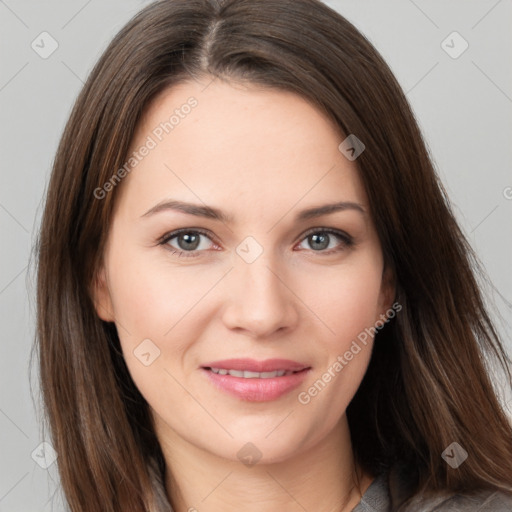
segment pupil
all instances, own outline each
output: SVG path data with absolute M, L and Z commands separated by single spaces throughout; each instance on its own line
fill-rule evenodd
M 313 234 L 312 236 L 311 234 L 311 239 L 313 248 L 315 248 L 315 244 L 317 244 L 315 249 L 324 249 L 328 247 L 329 243 L 329 239 L 328 235 Z
M 192 250 L 196 249 L 199 243 L 199 235 L 195 234 L 185 234 L 178 237 L 178 243 L 181 249 L 186 250 Z

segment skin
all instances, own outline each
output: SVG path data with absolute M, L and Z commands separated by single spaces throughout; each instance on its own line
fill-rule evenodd
M 295 511 L 310 510 L 329 512 L 353 509 L 373 479 L 355 467 L 345 411 L 367 370 L 373 339 L 305 406 L 298 401 L 298 393 L 311 387 L 364 329 L 374 325 L 391 306 L 394 293 L 392 280 L 384 266 L 382 251 L 356 165 L 341 154 L 337 147 L 345 137 L 313 105 L 292 93 L 220 81 L 187 82 L 166 91 L 153 102 L 139 126 L 131 148 L 137 150 L 156 127 L 193 95 L 199 104 L 126 176 L 116 191 L 116 206 L 102 265 L 98 272 L 95 297 L 99 317 L 116 323 L 126 363 L 137 387 L 150 405 L 167 466 L 166 490 L 176 512 L 199 511 Z M 312 367 L 303 386 L 273 401 L 248 402 L 220 391 L 209 382 L 200 367 L 208 361 L 239 357 L 292 359 Z M 170 210 L 143 216 L 161 201 L 173 199 L 222 209 L 233 220 L 225 222 Z M 159 245 L 160 238 L 180 228 L 201 228 L 212 235 L 203 237 L 193 256 L 173 254 L 173 250 L 187 248 L 180 237 Z M 346 200 L 361 205 L 365 212 L 349 209 L 298 222 L 295 217 L 301 210 Z M 353 237 L 353 246 L 327 233 L 328 245 L 319 247 L 306 233 L 313 228 L 337 229 Z M 235 250 L 247 236 L 252 236 L 264 251 L 253 263 L 246 263 Z M 161 351 L 159 357 L 146 367 L 133 352 L 147 338 Z M 262 454 L 255 466 L 245 466 L 236 453 L 250 441 Z M 359 489 L 353 486 L 354 472 L 360 477 Z

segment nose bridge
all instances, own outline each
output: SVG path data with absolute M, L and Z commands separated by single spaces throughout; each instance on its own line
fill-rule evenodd
M 277 330 L 285 327 L 289 327 L 297 320 L 297 313 L 293 300 L 293 295 L 283 283 L 286 279 L 281 266 L 272 255 L 271 251 L 263 251 L 255 260 L 245 259 L 243 255 L 236 258 L 235 267 L 231 273 L 230 278 L 229 305 L 225 313 L 225 322 L 231 328 L 239 328 L 249 331 L 258 336 L 268 335 Z

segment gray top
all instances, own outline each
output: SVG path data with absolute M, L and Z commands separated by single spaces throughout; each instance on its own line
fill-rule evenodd
M 489 491 L 481 491 L 473 495 L 447 495 L 426 498 L 418 495 L 411 504 L 399 512 L 512 512 L 512 496 L 496 491 Z M 407 471 L 400 470 L 382 473 L 374 479 L 352 512 L 394 512 L 407 494 Z M 156 512 L 174 512 L 167 498 L 163 485 L 154 468 L 150 468 L 152 475 L 158 506 Z
M 402 512 L 512 512 L 512 497 L 498 491 L 480 491 L 473 496 L 457 494 L 448 496 L 439 496 L 426 498 L 418 495 Z M 363 496 L 359 504 L 351 512 L 392 512 L 396 510 L 401 501 L 401 497 L 406 483 L 403 479 L 396 479 L 390 478 L 388 473 L 383 473 L 374 479 Z

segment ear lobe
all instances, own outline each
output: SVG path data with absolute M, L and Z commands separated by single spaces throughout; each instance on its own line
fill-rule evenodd
M 104 267 L 102 267 L 96 274 L 92 284 L 92 298 L 97 315 L 103 320 L 107 322 L 114 322 L 115 319 L 109 290 Z

